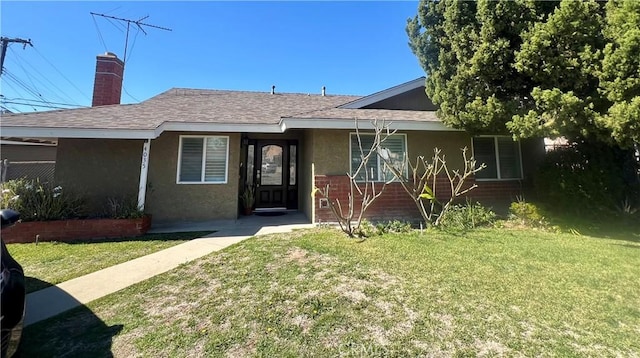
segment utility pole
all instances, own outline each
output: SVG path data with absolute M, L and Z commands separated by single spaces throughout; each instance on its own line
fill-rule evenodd
M 3 72 L 4 66 L 3 68 L 6 53 L 7 47 L 9 43 L 22 43 L 23 45 L 23 50 L 28 45 L 33 46 L 30 39 L 13 38 L 1 37 L 0 40 L 1 44 L 0 67 L 0 76 Z
M 142 26 L 146 26 L 148 27 L 155 28 L 167 31 L 172 31 L 172 29 L 144 23 L 142 21 L 148 18 L 149 16 L 142 17 L 138 20 L 134 20 L 121 18 L 108 15 L 90 12 L 91 15 L 122 21 L 127 23 L 127 28 L 125 42 L 124 52 L 123 59 L 123 63 L 126 64 L 126 60 L 128 43 L 129 32 L 131 24 L 135 24 L 145 35 L 147 35 Z

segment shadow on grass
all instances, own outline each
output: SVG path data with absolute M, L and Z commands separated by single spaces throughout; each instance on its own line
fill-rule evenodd
M 38 322 L 24 328 L 20 351 L 21 357 L 57 357 L 61 356 L 76 357 L 113 357 L 112 349 L 113 337 L 119 334 L 125 326 L 118 324 L 109 326 L 98 317 L 86 306 L 82 305 L 62 315 Z
M 113 337 L 122 331 L 123 325 L 109 325 L 104 322 L 87 307 L 67 292 L 52 284 L 31 278 L 38 281 L 40 285 L 48 287 L 27 295 L 25 309 L 24 324 L 20 346 L 17 356 L 26 357 L 56 357 L 61 356 L 84 357 L 113 357 L 111 352 Z
M 560 213 L 556 212 L 547 213 L 551 224 L 557 226 L 563 231 L 589 236 L 640 243 L 640 214 L 629 214 L 613 213 L 602 211 L 583 214 Z
M 100 243 L 130 242 L 159 241 L 173 241 L 190 240 L 203 237 L 213 233 L 216 231 L 199 231 L 195 232 L 184 232 L 160 234 L 146 234 L 141 236 L 133 237 L 102 238 L 86 239 L 67 241 L 63 242 L 66 244 L 77 244 Z

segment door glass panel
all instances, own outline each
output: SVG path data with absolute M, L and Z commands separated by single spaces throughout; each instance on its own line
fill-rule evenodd
M 254 182 L 254 146 L 255 145 L 252 144 L 248 145 L 247 153 L 246 176 L 246 181 L 248 185 L 253 186 Z
M 290 160 L 289 167 L 289 185 L 296 185 L 296 180 L 297 180 L 296 176 L 297 164 L 296 165 L 297 160 L 296 145 L 290 145 L 289 162 Z
M 260 185 L 282 185 L 283 183 L 282 177 L 283 163 L 282 159 L 283 149 L 281 146 L 275 145 L 267 145 L 262 147 L 261 152 L 261 168 Z

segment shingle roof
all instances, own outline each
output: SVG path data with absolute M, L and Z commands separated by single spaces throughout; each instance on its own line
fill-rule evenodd
M 1 125 L 6 126 L 63 128 L 106 129 L 155 129 L 164 122 L 246 124 L 278 124 L 282 117 L 290 117 L 319 110 L 333 108 L 361 97 L 355 96 L 328 96 L 299 94 L 212 90 L 188 89 L 174 88 L 138 104 L 114 105 L 86 108 L 17 114 L 4 114 L 1 119 Z
M 422 79 L 418 79 L 366 97 L 341 95 L 323 95 L 216 90 L 173 88 L 138 104 L 119 105 L 19 114 L 4 114 L 0 119 L 3 135 L 21 137 L 41 137 L 154 139 L 164 131 L 221 132 L 252 132 L 281 133 L 290 128 L 306 129 L 311 128 L 323 128 L 342 129 L 354 127 L 354 119 L 369 121 L 374 119 L 383 120 L 405 130 L 454 130 L 441 123 L 434 111 L 414 110 L 363 109 L 359 106 L 405 93 L 422 84 Z
M 355 119 L 362 120 L 372 120 L 376 119 L 383 120 L 391 120 L 439 122 L 440 121 L 436 116 L 435 112 L 431 111 L 398 110 L 378 109 L 357 109 L 335 108 L 329 108 L 305 113 L 297 115 L 291 116 L 291 118 L 312 119 L 342 119 L 351 120 Z

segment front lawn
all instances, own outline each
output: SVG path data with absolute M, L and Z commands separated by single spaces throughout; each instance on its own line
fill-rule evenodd
M 101 299 L 63 315 L 28 327 L 24 334 L 25 356 L 90 356 L 113 353 L 117 357 L 140 356 L 290 356 L 392 356 L 636 356 L 640 355 L 640 231 L 628 232 L 618 240 L 526 229 L 482 229 L 464 234 L 433 231 L 407 234 L 387 234 L 358 243 L 329 228 L 253 238 Z
M 192 232 L 190 233 L 166 234 L 150 234 L 135 238 L 115 239 L 107 239 L 90 241 L 60 242 L 48 242 L 20 244 L 7 244 L 8 252 L 22 265 L 26 278 L 26 284 L 27 294 L 83 275 L 167 248 L 210 233 L 211 232 Z

